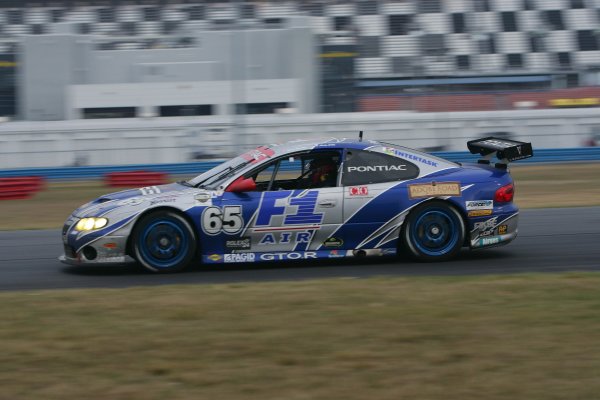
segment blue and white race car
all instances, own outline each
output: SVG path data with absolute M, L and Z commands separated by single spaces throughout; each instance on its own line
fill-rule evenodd
M 507 167 L 508 162 L 533 156 L 531 143 L 489 137 L 468 142 L 469 151 L 484 156 L 477 164 L 459 164 L 411 149 L 381 142 L 344 139 L 305 140 L 259 147 L 230 160 L 188 181 L 123 191 L 103 196 L 75 210 L 65 223 L 62 232 L 65 253 L 60 260 L 74 265 L 137 262 L 153 272 L 174 272 L 201 263 L 231 263 L 406 254 L 420 261 L 442 261 L 455 257 L 463 247 L 480 248 L 507 244 L 517 236 L 518 209 L 513 203 L 514 185 Z

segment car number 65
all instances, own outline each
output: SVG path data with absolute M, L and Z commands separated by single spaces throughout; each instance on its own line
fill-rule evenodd
M 225 206 L 222 210 L 218 207 L 208 207 L 202 212 L 201 221 L 201 225 L 203 230 L 206 234 L 213 235 L 219 234 L 222 231 L 227 234 L 234 234 L 239 232 L 243 227 L 243 222 L 241 206 Z

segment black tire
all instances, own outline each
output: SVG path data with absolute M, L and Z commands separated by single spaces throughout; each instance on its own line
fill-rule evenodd
M 420 205 L 412 210 L 405 221 L 400 237 L 401 250 L 406 251 L 414 260 L 428 262 L 445 261 L 456 257 L 459 253 L 464 242 L 466 231 L 464 219 L 458 210 L 447 202 L 435 200 Z
M 144 216 L 136 223 L 132 233 L 132 250 L 134 258 L 143 266 L 152 272 L 161 273 L 179 272 L 187 267 L 195 257 L 197 248 L 197 240 L 193 229 L 184 217 L 176 212 L 165 210 L 160 210 Z

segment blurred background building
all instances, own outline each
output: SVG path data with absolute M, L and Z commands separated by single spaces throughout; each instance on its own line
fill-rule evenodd
M 217 118 L 229 115 L 239 133 L 252 120 L 247 114 L 277 115 L 374 111 L 435 113 L 483 111 L 589 108 L 600 107 L 600 0 L 358 0 L 347 2 L 328 0 L 278 1 L 170 0 L 0 0 L 0 115 L 14 120 L 45 121 L 155 117 L 195 117 L 197 121 L 224 121 Z M 514 127 L 478 122 L 467 132 L 509 130 Z M 425 130 L 451 129 L 452 124 L 437 115 Z M 593 131 L 600 123 L 591 119 L 577 132 L 583 135 Z M 227 130 L 211 127 L 217 137 Z M 356 122 L 373 117 L 356 115 Z M 305 133 L 292 129 L 289 135 Z M 314 116 L 309 123 L 318 125 Z
M 433 111 L 463 111 L 526 108 L 597 106 L 600 89 L 600 0 L 361 0 L 349 2 L 326 1 L 90 0 L 1 0 L 0 8 L 0 114 L 30 120 L 46 120 L 137 116 L 147 114 L 164 116 L 229 114 L 235 105 L 245 113 L 271 113 L 288 107 L 303 113 L 398 110 Z M 231 87 L 236 80 L 246 80 L 248 84 Z M 164 101 L 148 101 L 160 95 Z

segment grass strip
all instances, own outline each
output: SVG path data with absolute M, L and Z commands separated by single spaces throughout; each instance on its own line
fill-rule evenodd
M 340 279 L 286 283 L 240 284 L 89 290 L 43 291 L 0 294 L 2 360 L 0 367 L 3 399 L 171 399 L 357 399 L 519 399 L 537 400 L 598 398 L 600 362 L 600 274 L 569 273 L 565 274 L 472 277 Z

